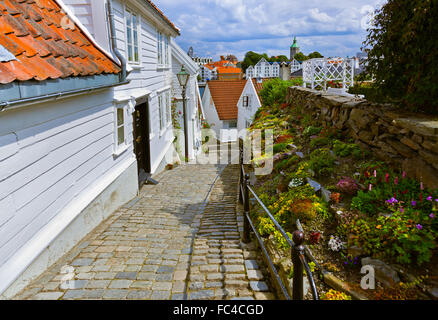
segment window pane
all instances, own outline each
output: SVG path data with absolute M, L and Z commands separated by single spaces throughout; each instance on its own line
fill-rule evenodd
M 138 46 L 138 33 L 136 28 L 133 29 L 133 34 L 134 36 L 133 37 L 134 45 Z
M 117 127 L 122 126 L 124 123 L 124 112 L 123 108 L 118 108 L 117 111 Z
M 126 12 L 126 22 L 128 27 L 131 27 L 132 23 L 131 13 L 130 12 Z
M 127 40 L 128 44 L 132 45 L 132 32 L 131 28 L 128 27 L 127 30 Z
M 118 139 L 118 145 L 119 145 L 123 144 L 125 140 L 124 133 L 124 128 L 123 126 L 117 129 Z
M 128 46 L 128 57 L 129 61 L 133 61 L 133 49 L 131 45 L 129 43 Z
M 139 60 L 139 50 L 137 46 L 135 46 L 134 49 L 134 61 L 138 62 Z

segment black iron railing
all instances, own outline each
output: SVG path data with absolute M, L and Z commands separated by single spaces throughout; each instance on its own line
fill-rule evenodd
M 239 191 L 239 201 L 244 207 L 244 220 L 243 237 L 242 241 L 246 243 L 250 242 L 250 232 L 252 230 L 258 241 L 276 281 L 280 288 L 286 300 L 291 300 L 289 293 L 281 279 L 275 266 L 264 245 L 263 241 L 250 217 L 250 193 L 272 221 L 275 227 L 284 238 L 291 248 L 291 253 L 293 269 L 292 296 L 292 300 L 304 300 L 303 291 L 304 293 L 303 283 L 304 269 L 308 278 L 314 300 L 319 300 L 318 294 L 312 273 L 305 257 L 304 234 L 300 227 L 298 220 L 298 229 L 292 234 L 292 240 L 276 220 L 268 209 L 250 186 L 250 178 L 248 173 L 246 173 L 243 161 L 243 143 L 240 141 L 240 168 Z

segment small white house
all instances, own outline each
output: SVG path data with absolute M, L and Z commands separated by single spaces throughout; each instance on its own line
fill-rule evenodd
M 214 81 L 208 81 L 202 99 L 206 119 L 211 128 L 215 133 L 218 139 L 223 142 L 234 141 L 237 139 L 238 118 L 238 110 L 237 105 L 247 80 L 236 80 L 226 81 L 216 80 Z
M 247 79 L 245 86 L 239 99 L 237 104 L 238 110 L 238 122 L 237 126 L 239 133 L 242 137 L 245 136 L 245 129 L 249 128 L 254 120 L 254 116 L 257 111 L 261 106 L 261 100 L 259 94 L 263 87 L 263 83 L 270 79 Z

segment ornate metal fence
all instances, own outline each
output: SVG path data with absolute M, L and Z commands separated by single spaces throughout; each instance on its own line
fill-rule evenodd
M 327 90 L 327 85 L 330 81 L 342 83 L 342 88 L 347 88 L 353 86 L 354 82 L 354 67 L 355 63 L 354 59 L 336 58 L 315 58 L 303 62 L 303 84 L 305 88 L 309 84 L 312 89 L 316 89 Z

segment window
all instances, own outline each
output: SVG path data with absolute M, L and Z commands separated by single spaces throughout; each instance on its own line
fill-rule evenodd
M 164 129 L 165 125 L 164 125 L 163 108 L 163 96 L 161 93 L 158 97 L 158 108 L 159 116 L 160 132 Z
M 243 96 L 243 107 L 248 107 L 249 105 L 249 96 Z
M 159 116 L 160 132 L 161 132 L 168 127 L 167 126 L 171 123 L 171 106 L 170 91 L 168 90 L 164 92 L 163 92 L 158 95 L 158 106 Z
M 171 106 L 170 91 L 167 91 L 166 94 L 166 116 L 167 126 L 171 121 Z
M 127 146 L 126 145 L 126 138 L 125 123 L 126 123 L 125 116 L 125 108 L 121 106 L 120 107 L 116 107 L 115 114 L 115 153 L 119 153 L 121 149 L 122 149 Z
M 169 66 L 170 64 L 169 40 L 167 36 L 162 33 L 158 31 L 157 34 L 157 42 L 158 60 L 158 64 L 161 66 Z
M 139 63 L 140 61 L 139 57 L 138 24 L 137 15 L 133 13 L 127 9 L 126 12 L 126 33 L 127 39 L 126 37 L 127 47 L 128 61 L 132 63 Z

